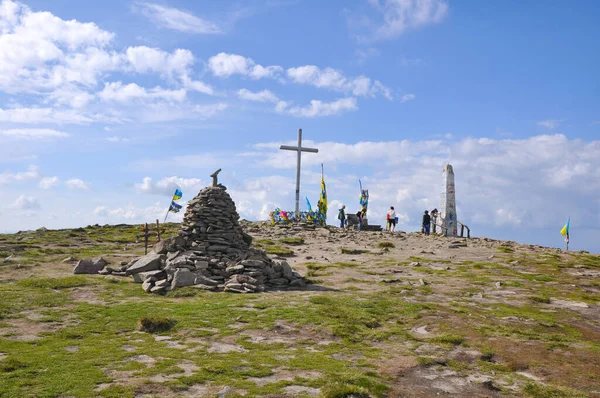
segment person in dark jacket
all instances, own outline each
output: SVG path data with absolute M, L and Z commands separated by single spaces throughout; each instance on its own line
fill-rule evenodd
M 362 228 L 363 215 L 363 211 L 361 209 L 360 211 L 356 213 L 356 214 L 358 221 L 357 230 L 359 230 L 359 232 Z
M 346 215 L 345 212 L 345 205 L 342 204 L 340 207 L 338 215 L 338 219 L 340 220 L 340 228 L 344 228 L 345 224 Z
M 422 228 L 423 226 L 423 232 L 427 235 L 429 235 L 430 231 L 431 218 L 426 209 L 423 216 Z

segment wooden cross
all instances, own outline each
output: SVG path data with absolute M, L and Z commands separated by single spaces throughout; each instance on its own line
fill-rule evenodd
M 221 173 L 221 168 L 220 168 L 217 170 L 212 174 L 209 176 L 213 178 L 213 182 L 212 186 L 214 187 L 217 187 L 218 185 L 218 175 L 220 171 Z
M 284 150 L 297 151 L 297 162 L 296 185 L 295 211 L 297 220 L 299 216 L 299 208 L 300 186 L 300 181 L 301 159 L 301 153 L 303 152 L 318 153 L 318 149 L 312 148 L 306 148 L 302 147 L 302 129 L 298 129 L 298 144 L 296 147 L 292 146 L 281 145 L 279 149 Z

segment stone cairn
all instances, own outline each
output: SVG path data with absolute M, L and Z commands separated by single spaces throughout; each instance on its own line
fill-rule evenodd
M 196 197 L 189 202 L 178 236 L 158 242 L 151 253 L 124 266 L 121 273 L 133 276 L 135 281 L 141 283 L 144 291 L 158 293 L 184 286 L 193 286 L 200 289 L 241 293 L 263 292 L 265 288 L 300 287 L 305 285 L 304 278 L 292 269 L 286 261 L 276 261 L 268 257 L 265 252 L 251 248 L 252 238 L 242 230 L 235 204 L 223 185 L 217 183 L 217 175 L 220 169 L 213 174 L 213 186 L 202 189 Z

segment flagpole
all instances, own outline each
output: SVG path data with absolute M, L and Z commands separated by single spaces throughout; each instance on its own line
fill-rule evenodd
M 170 206 L 169 204 L 169 209 L 167 211 L 164 219 L 163 224 L 166 223 L 166 220 L 168 216 L 170 210 Z
M 568 219 L 569 228 L 567 228 L 567 234 L 566 247 L 567 252 L 568 250 L 569 242 L 570 240 L 569 236 L 570 236 L 569 232 L 570 226 L 570 215 Z
M 176 196 L 174 194 L 173 196 L 170 203 L 169 204 L 165 217 L 163 223 L 166 223 L 166 220 L 170 211 L 172 202 L 173 202 L 173 198 Z

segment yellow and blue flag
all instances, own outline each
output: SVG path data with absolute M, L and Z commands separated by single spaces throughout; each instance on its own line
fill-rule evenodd
M 173 200 L 170 206 L 169 211 L 172 212 L 176 213 L 180 211 L 182 207 L 183 206 L 178 204 L 175 202 Z
M 176 189 L 174 194 L 173 196 L 173 200 L 177 200 L 182 198 L 182 194 L 181 190 L 177 189 Z
M 568 237 L 569 236 L 570 218 L 570 216 L 567 222 L 561 230 L 561 232 L 560 230 L 561 235 Z
M 320 198 L 318 202 L 318 211 L 323 225 L 326 223 L 328 206 L 327 199 L 326 185 L 325 184 L 324 178 L 322 175 L 321 185 L 321 189 Z

